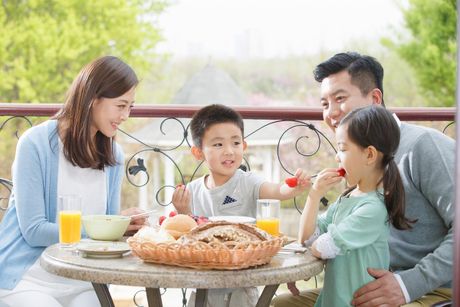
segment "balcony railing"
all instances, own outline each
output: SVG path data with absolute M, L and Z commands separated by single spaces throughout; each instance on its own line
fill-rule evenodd
M 186 154 L 189 145 L 187 125 L 188 119 L 203 106 L 181 105 L 135 105 L 131 113 L 131 118 L 149 121 L 159 118 L 157 129 L 163 134 L 168 134 L 163 125 L 170 120 L 176 125 L 177 143 L 153 144 L 137 136 L 136 132 L 122 130 L 118 136 L 125 139 L 123 146 L 127 157 L 126 170 L 126 176 L 130 185 L 124 193 L 123 198 L 132 200 L 133 195 L 137 194 L 137 202 L 146 209 L 151 209 L 151 203 L 148 199 L 151 194 L 155 196 L 154 204 L 162 206 L 168 205 L 175 183 L 179 180 L 185 183 L 192 180 L 200 166 L 199 164 L 186 174 L 178 163 Z M 335 152 L 333 142 L 329 139 L 333 136 L 322 123 L 322 108 L 298 107 L 281 107 L 241 106 L 235 108 L 246 119 L 253 119 L 260 123 L 260 127 L 245 132 L 250 148 L 253 135 L 270 126 L 276 125 L 276 129 L 279 134 L 277 144 L 271 144 L 273 152 L 276 145 L 276 157 L 278 161 L 269 167 L 269 172 L 278 174 L 270 178 L 276 180 L 290 173 L 294 172 L 296 164 L 285 160 L 293 159 L 292 155 L 286 159 L 286 152 L 294 152 L 301 156 L 297 161 L 316 156 L 322 143 L 325 147 L 323 159 L 331 160 Z M 453 136 L 454 128 L 449 128 L 455 119 L 456 108 L 388 108 L 404 121 L 437 123 L 436 128 Z M 0 103 L 0 134 L 5 123 L 16 117 L 28 119 L 30 117 L 41 117 L 45 119 L 55 114 L 60 108 L 61 104 L 28 104 Z M 163 162 L 162 170 L 164 178 L 158 178 L 159 174 L 152 174 L 151 169 L 161 168 L 158 159 L 146 157 L 151 154 L 158 155 Z M 322 165 L 308 164 L 308 168 L 315 172 L 321 169 Z M 298 128 L 307 129 L 301 132 L 294 133 L 290 138 L 286 135 Z M 259 153 L 252 152 L 248 155 L 260 155 L 260 148 L 257 142 L 253 142 Z M 296 145 L 291 149 L 284 149 L 287 142 Z M 251 170 L 251 159 L 246 159 L 245 163 Z M 258 163 L 265 167 L 270 158 Z M 0 209 L 5 206 L 0 196 Z M 301 141 L 308 141 L 308 145 L 302 146 Z M 153 184 L 146 185 L 152 177 Z M 138 188 L 138 192 L 132 192 L 133 188 Z M 460 248 L 458 242 L 455 248 Z M 308 152 L 303 152 L 306 147 Z

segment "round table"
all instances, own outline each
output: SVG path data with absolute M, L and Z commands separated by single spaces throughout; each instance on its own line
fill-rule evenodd
M 146 263 L 131 254 L 126 255 L 120 258 L 108 259 L 83 258 L 79 252 L 60 248 L 58 244 L 46 248 L 41 257 L 40 264 L 48 272 L 64 277 L 92 282 L 102 306 L 114 306 L 107 284 L 113 284 L 146 287 L 148 306 L 162 306 L 160 288 L 197 288 L 196 306 L 205 306 L 207 295 L 207 290 L 214 288 L 233 288 L 265 285 L 264 291 L 259 299 L 257 306 L 268 306 L 279 285 L 283 283 L 306 279 L 318 274 L 323 270 L 323 262 L 312 256 L 308 251 L 302 255 L 291 252 L 281 252 L 274 256 L 269 264 L 253 268 L 229 271 L 219 270 L 201 270 L 165 265 Z

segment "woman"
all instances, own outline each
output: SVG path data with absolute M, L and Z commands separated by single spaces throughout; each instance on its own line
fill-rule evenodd
M 56 221 L 58 195 L 75 194 L 81 197 L 83 214 L 118 214 L 120 207 L 120 191 L 123 174 L 123 153 L 119 145 L 114 142 L 118 126 L 128 118 L 134 100 L 138 79 L 133 69 L 116 57 L 106 56 L 97 59 L 85 66 L 77 76 L 68 92 L 63 108 L 55 117 L 26 131 L 18 142 L 15 159 L 12 169 L 13 187 L 8 209 L 0 226 L 0 300 L 12 306 L 94 306 L 99 304 L 91 283 L 63 278 L 48 273 L 39 266 L 39 257 L 45 248 L 59 241 L 58 228 Z M 129 232 L 137 231 L 144 224 L 145 218 L 133 220 L 128 228 Z M 137 209 L 131 208 L 121 213 L 127 215 L 141 211 Z

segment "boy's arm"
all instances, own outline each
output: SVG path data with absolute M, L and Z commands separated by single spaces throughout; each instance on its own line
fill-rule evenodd
M 191 198 L 191 194 L 189 190 L 184 185 L 180 185 L 178 186 L 177 186 L 173 194 L 172 198 L 172 202 L 175 208 L 179 214 L 191 214 L 190 202 Z
M 264 199 L 275 199 L 284 200 L 294 198 L 302 193 L 311 186 L 311 178 L 301 169 L 297 169 L 295 176 L 298 182 L 297 186 L 291 188 L 285 183 L 279 183 L 265 182 L 261 185 L 259 193 L 259 198 Z

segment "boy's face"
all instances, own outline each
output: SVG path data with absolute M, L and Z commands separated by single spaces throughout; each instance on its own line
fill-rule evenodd
M 202 149 L 196 147 L 192 148 L 192 152 L 197 160 L 204 160 L 210 171 L 214 177 L 232 177 L 236 169 L 241 165 L 243 158 L 243 153 L 246 148 L 246 144 L 243 140 L 243 137 L 240 129 L 236 124 L 228 122 L 230 123 L 221 123 L 212 125 L 206 130 L 202 139 Z

